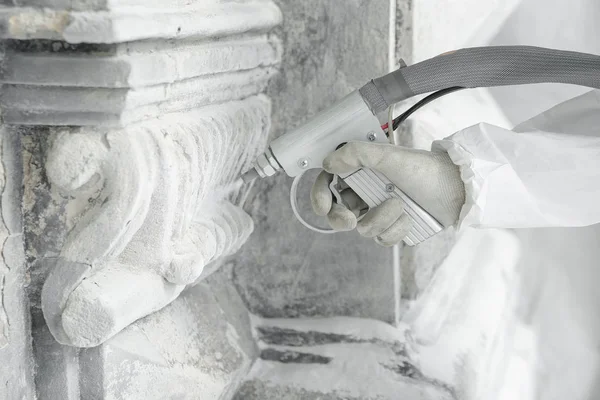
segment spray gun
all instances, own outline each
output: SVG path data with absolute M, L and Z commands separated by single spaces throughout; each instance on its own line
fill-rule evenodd
M 274 175 L 283 169 L 288 176 L 295 177 L 290 194 L 292 208 L 299 221 L 310 229 L 323 233 L 333 233 L 334 231 L 314 227 L 300 216 L 297 205 L 297 191 L 299 180 L 306 171 L 321 168 L 325 157 L 348 142 L 359 141 L 382 143 L 393 143 L 393 131 L 410 115 L 422 106 L 439 97 L 460 89 L 540 83 L 561 83 L 600 88 L 600 56 L 582 53 L 526 46 L 499 46 L 495 47 L 467 48 L 447 53 L 410 66 L 403 66 L 396 71 L 371 81 L 320 113 L 298 128 L 273 140 L 266 151 L 253 163 L 253 168 L 241 177 L 245 182 Z M 371 208 L 376 207 L 389 198 L 400 198 L 404 204 L 404 209 L 412 223 L 412 229 L 404 241 L 410 246 L 418 244 L 441 231 L 444 227 L 424 209 L 398 188 L 385 175 L 365 167 L 341 176 L 336 176 L 330 186 L 333 196 L 338 203 L 343 203 L 341 192 L 347 188 L 351 189 Z M 386 110 L 390 116 L 394 104 L 421 94 L 435 92 L 417 103 L 395 119 L 389 118 L 388 124 L 382 124 Z

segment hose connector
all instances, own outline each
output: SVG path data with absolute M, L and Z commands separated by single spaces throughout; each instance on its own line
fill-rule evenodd
M 274 157 L 270 147 L 264 153 L 258 156 L 251 169 L 242 175 L 242 179 L 245 184 L 259 177 L 263 178 L 275 175 L 282 167 Z

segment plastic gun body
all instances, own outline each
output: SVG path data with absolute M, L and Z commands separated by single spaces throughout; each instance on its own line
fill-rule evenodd
M 252 170 L 243 177 L 247 182 L 257 175 L 263 178 L 274 175 L 281 169 L 289 176 L 299 179 L 307 170 L 323 168 L 323 159 L 345 143 L 359 141 L 382 143 L 390 143 L 378 118 L 372 113 L 359 92 L 355 91 L 332 106 L 318 114 L 302 126 L 274 140 L 270 145 L 268 150 L 257 159 Z M 443 226 L 381 173 L 367 169 L 361 169 L 336 179 L 337 185 L 331 187 L 337 201 L 342 202 L 339 192 L 346 187 L 351 188 L 364 202 L 370 208 L 376 207 L 388 199 L 396 197 L 402 199 L 405 205 L 405 211 L 410 217 L 413 228 L 404 241 L 409 245 L 416 245 L 442 230 Z M 295 201 L 295 193 L 292 193 L 292 205 Z

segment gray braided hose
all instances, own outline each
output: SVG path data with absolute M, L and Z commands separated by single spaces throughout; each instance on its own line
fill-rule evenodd
M 385 111 L 390 105 L 417 95 L 452 87 L 474 88 L 541 83 L 556 83 L 571 84 L 600 89 L 600 56 L 591 54 L 527 46 L 491 46 L 489 47 L 467 48 L 444 54 L 407 67 L 401 68 L 380 78 L 372 80 L 360 89 L 360 93 L 374 114 Z

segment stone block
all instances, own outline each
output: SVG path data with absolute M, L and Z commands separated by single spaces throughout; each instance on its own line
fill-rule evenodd
M 28 280 L 24 255 L 22 215 L 20 207 L 22 195 L 21 143 L 20 138 L 4 127 L 0 127 L 0 245 L 0 361 L 0 398 L 13 399 L 29 399 L 34 397 L 34 365 L 31 342 L 30 315 L 25 291 L 23 289 Z
M 237 331 L 229 321 L 237 316 L 223 312 L 209 285 L 202 283 L 185 292 L 174 302 L 160 311 L 138 321 L 110 340 L 97 348 L 83 350 L 80 359 L 81 369 L 88 381 L 82 394 L 83 398 L 91 399 L 158 400 L 167 398 L 188 399 L 220 399 L 229 397 L 250 368 L 254 350 L 243 344 L 250 342 L 250 331 Z

